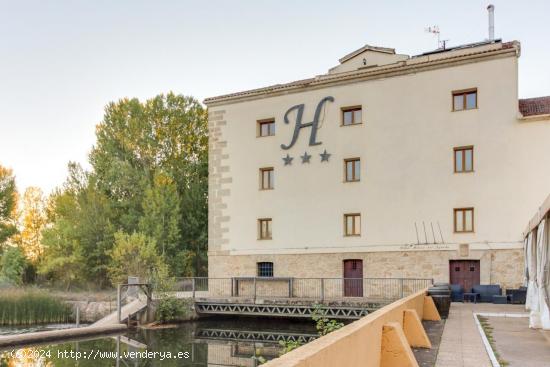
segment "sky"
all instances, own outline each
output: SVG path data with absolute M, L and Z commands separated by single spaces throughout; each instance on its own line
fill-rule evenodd
M 487 1 L 470 0 L 466 1 L 425 0 L 405 1 L 363 1 L 234 0 L 230 1 L 140 0 L 0 0 L 0 164 L 13 169 L 20 192 L 29 186 L 39 186 L 47 193 L 65 181 L 68 161 L 76 161 L 87 167 L 88 155 L 95 141 L 95 126 L 101 121 L 105 104 L 126 97 L 136 97 L 143 100 L 170 91 L 193 96 L 201 101 L 207 97 L 301 79 L 324 73 L 346 54 L 366 44 L 396 48 L 396 52 L 412 55 L 435 49 L 438 44 L 434 35 L 425 32 L 425 27 L 437 25 L 449 46 L 480 41 L 487 38 Z M 495 36 L 505 41 L 518 40 L 522 42 L 522 54 L 519 64 L 519 98 L 550 95 L 550 21 L 550 1 L 495 0 Z

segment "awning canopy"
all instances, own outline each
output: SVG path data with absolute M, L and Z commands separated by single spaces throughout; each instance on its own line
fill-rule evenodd
M 537 211 L 530 221 L 529 220 L 528 225 L 523 234 L 524 239 L 534 228 L 536 228 L 541 221 L 546 215 L 550 210 L 550 195 L 549 195 L 542 204 Z

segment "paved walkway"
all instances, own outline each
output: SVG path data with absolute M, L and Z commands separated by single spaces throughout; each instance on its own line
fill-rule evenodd
M 473 317 L 473 312 L 490 312 L 523 313 L 525 310 L 523 305 L 500 305 L 490 304 L 452 303 L 450 311 L 449 317 L 446 321 L 435 367 L 491 367 L 492 365 L 486 351 L 480 335 Z

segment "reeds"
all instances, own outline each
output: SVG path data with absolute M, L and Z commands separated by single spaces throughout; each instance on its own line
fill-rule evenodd
M 72 317 L 72 307 L 62 301 L 55 298 L 44 291 L 33 289 L 0 289 L 0 325 L 30 325 L 52 323 L 66 323 L 70 321 Z

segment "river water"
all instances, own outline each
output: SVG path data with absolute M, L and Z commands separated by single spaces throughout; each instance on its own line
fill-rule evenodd
M 117 336 L 99 338 L 88 340 L 73 341 L 43 346 L 35 346 L 0 352 L 0 366 L 88 366 L 92 367 L 109 366 L 164 366 L 223 367 L 251 367 L 259 365 L 258 357 L 268 360 L 275 358 L 282 352 L 278 340 L 301 339 L 304 343 L 311 340 L 317 335 L 312 320 L 235 318 L 229 319 L 213 318 L 180 324 L 176 327 L 159 329 L 140 329 Z M 36 328 L 0 328 L 0 335 L 17 332 L 24 332 L 47 329 L 53 326 L 41 326 Z

